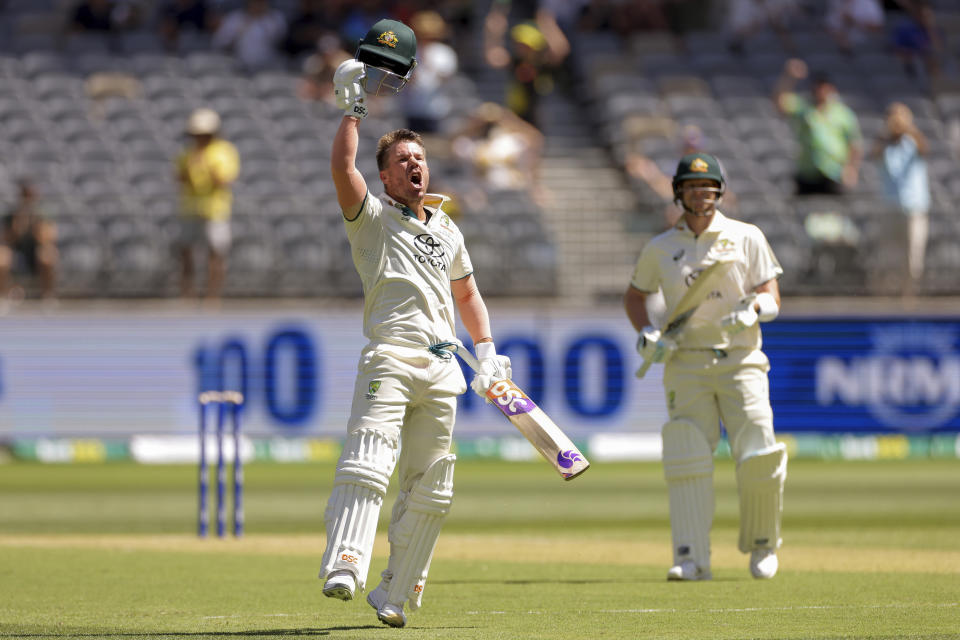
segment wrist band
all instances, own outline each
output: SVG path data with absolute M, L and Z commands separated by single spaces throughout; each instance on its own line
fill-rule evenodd
M 769 322 L 776 318 L 779 312 L 779 307 L 773 295 L 766 292 L 762 292 L 757 295 L 755 302 L 759 308 L 758 315 L 759 322 Z
M 482 360 L 497 356 L 494 344 L 492 341 L 488 342 L 477 343 L 475 346 L 476 355 L 478 360 Z

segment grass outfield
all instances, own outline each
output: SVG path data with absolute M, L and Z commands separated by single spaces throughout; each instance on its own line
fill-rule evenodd
M 732 464 L 720 461 L 717 471 L 717 514 L 713 538 L 713 582 L 667 583 L 664 576 L 670 560 L 666 492 L 658 464 L 597 464 L 579 480 L 563 484 L 545 463 L 459 462 L 455 503 L 438 546 L 422 610 L 412 615 L 403 631 L 383 627 L 363 600 L 347 603 L 322 598 L 316 574 L 323 547 L 322 512 L 333 475 L 332 466 L 255 464 L 247 466 L 247 536 L 239 541 L 195 538 L 195 467 L 183 466 L 0 464 L 0 638 L 184 638 L 275 637 L 499 639 L 626 638 L 960 638 L 960 461 L 941 460 L 882 462 L 791 462 L 786 493 L 781 571 L 773 581 L 751 580 L 746 557 L 736 551 L 737 506 Z M 379 537 L 371 577 L 385 566 L 386 540 Z

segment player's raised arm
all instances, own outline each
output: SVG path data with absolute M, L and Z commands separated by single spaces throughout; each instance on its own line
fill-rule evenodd
M 364 70 L 364 64 L 352 59 L 341 63 L 334 75 L 335 94 L 337 107 L 344 109 L 345 113 L 333 141 L 331 156 L 331 174 L 337 193 L 337 199 L 342 211 L 346 212 L 359 206 L 366 195 L 367 187 L 364 179 L 355 166 L 359 140 L 358 129 L 360 121 L 366 116 L 367 110 L 365 104 L 366 94 L 360 83 Z

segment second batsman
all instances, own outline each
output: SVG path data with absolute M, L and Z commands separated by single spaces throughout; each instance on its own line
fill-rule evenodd
M 740 502 L 740 551 L 750 554 L 750 571 L 755 578 L 773 578 L 778 568 L 783 490 L 787 461 L 785 445 L 775 441 L 767 375 L 770 364 L 761 349 L 761 334 L 758 323 L 773 320 L 779 312 L 780 297 L 777 279 L 783 271 L 761 230 L 755 226 L 727 218 L 717 209 L 727 184 L 718 160 L 709 154 L 697 153 L 682 157 L 673 180 L 674 197 L 684 212 L 676 226 L 652 239 L 641 252 L 624 299 L 626 313 L 640 335 L 638 350 L 645 359 L 665 362 L 663 378 L 669 419 L 662 429 L 663 463 L 668 490 L 674 561 L 668 572 L 668 580 L 710 580 L 710 533 L 714 514 L 713 457 L 721 436 L 721 424 L 726 429 L 735 463 Z M 662 290 L 667 309 L 673 309 L 703 269 L 720 260 L 734 260 L 734 266 L 717 281 L 680 333 L 670 338 L 652 326 L 646 305 L 648 296 Z

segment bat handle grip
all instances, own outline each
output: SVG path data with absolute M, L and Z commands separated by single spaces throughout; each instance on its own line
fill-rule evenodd
M 648 360 L 645 360 L 635 374 L 637 378 L 643 378 L 651 366 L 652 364 L 652 359 Z
M 455 353 L 475 372 L 479 372 L 480 366 L 479 362 L 476 358 L 461 342 L 457 341 L 455 345 Z

